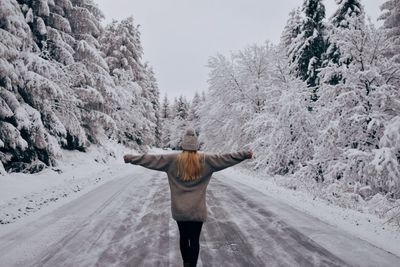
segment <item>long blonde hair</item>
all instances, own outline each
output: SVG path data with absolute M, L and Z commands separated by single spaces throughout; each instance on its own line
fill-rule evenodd
M 178 177 L 185 181 L 192 181 L 197 179 L 200 177 L 202 170 L 203 167 L 201 162 L 200 155 L 197 151 L 189 151 L 183 150 L 177 157 L 177 163 Z

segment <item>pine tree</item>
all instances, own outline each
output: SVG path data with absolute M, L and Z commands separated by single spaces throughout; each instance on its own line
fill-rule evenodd
M 110 74 L 120 77 L 127 76 L 127 80 L 131 78 L 139 82 L 143 77 L 143 67 L 141 63 L 141 59 L 143 52 L 140 40 L 140 33 L 137 26 L 134 25 L 133 17 L 129 17 L 119 22 L 113 19 L 112 23 L 107 26 L 101 41 L 102 45 L 102 50 L 106 57 L 106 61 L 110 67 Z
M 206 94 L 204 90 L 203 90 L 201 94 L 201 101 L 204 103 L 206 100 Z
M 164 97 L 161 110 L 161 118 L 164 119 L 169 119 L 171 115 L 170 114 L 170 106 L 167 94 L 165 94 Z
M 331 22 L 336 28 L 341 27 L 348 28 L 349 24 L 348 18 L 356 17 L 362 15 L 364 12 L 363 7 L 360 2 L 360 0 L 339 0 L 338 2 L 337 0 L 338 7 L 334 14 L 333 14 L 331 18 Z
M 189 112 L 189 105 L 187 100 L 184 96 L 180 95 L 174 107 L 175 111 L 176 117 L 182 120 L 186 120 L 188 118 Z
M 170 119 L 166 120 L 167 128 L 168 139 L 167 147 L 174 149 L 180 149 L 183 134 L 185 130 L 189 125 L 188 117 L 189 111 L 189 104 L 187 100 L 184 96 L 180 95 L 177 99 L 175 96 Z
M 147 133 L 142 133 L 149 138 L 146 144 L 160 146 L 161 142 L 161 125 L 160 114 L 159 91 L 158 86 L 153 69 L 147 64 L 144 64 L 143 75 L 142 74 L 143 79 L 139 83 L 142 89 L 142 101 L 144 109 L 143 117 L 147 119 L 146 128 L 150 131 Z
M 170 139 L 171 123 L 172 117 L 171 113 L 171 109 L 168 98 L 167 94 L 165 94 L 162 104 L 161 108 L 160 113 L 162 128 L 161 146 L 167 148 L 165 147 L 169 147 Z
M 289 14 L 289 17 L 284 28 L 283 32 L 282 32 L 280 41 L 282 46 L 283 45 L 285 48 L 289 48 L 293 41 L 301 32 L 301 25 L 302 21 L 301 14 L 301 9 L 299 8 L 295 8 L 297 9 L 293 9 Z
M 194 96 L 191 102 L 189 110 L 188 119 L 191 121 L 197 121 L 199 118 L 198 114 L 197 114 L 199 107 L 201 103 L 201 100 L 200 96 L 197 91 L 196 91 Z
M 388 0 L 382 4 L 381 9 L 383 12 L 379 19 L 384 21 L 383 27 L 387 30 L 387 34 L 390 39 L 391 43 L 390 49 L 385 53 L 389 57 L 394 57 L 396 62 L 400 62 L 400 0 Z
M 104 16 L 92 0 L 58 0 L 52 1 L 4 0 L 1 5 L 0 20 L 0 51 L 0 172 L 9 171 L 23 171 L 32 172 L 39 171 L 46 165 L 55 165 L 57 158 L 61 156 L 60 148 L 84 150 L 92 143 L 100 143 L 109 139 L 131 145 L 153 145 L 159 134 L 158 104 L 158 90 L 155 78 L 150 68 L 141 64 L 140 57 L 135 71 L 145 76 L 133 75 L 125 80 L 110 76 L 110 68 L 100 49 L 103 45 L 100 41 L 104 31 L 100 21 Z M 141 47 L 137 46 L 133 54 L 142 55 Z M 140 44 L 139 33 L 137 33 L 135 43 Z M 125 28 L 132 27 L 129 19 Z
M 358 184 L 362 186 L 369 186 L 374 193 L 389 194 L 397 198 L 400 187 L 398 179 L 400 172 L 400 163 L 398 159 L 398 148 L 397 144 L 398 135 L 393 133 L 398 126 L 399 106 L 394 99 L 399 99 L 400 95 L 396 83 L 399 78 L 400 65 L 395 63 L 393 59 L 383 57 L 389 41 L 385 36 L 384 31 L 375 29 L 374 25 L 366 23 L 357 16 L 348 18 L 348 27 L 339 27 L 331 37 L 332 41 L 339 45 L 342 58 L 351 58 L 349 65 L 342 69 L 343 81 L 335 86 L 328 83 L 321 84 L 319 91 L 317 122 L 321 130 L 316 142 L 314 159 L 309 162 L 308 169 L 314 169 L 306 176 L 313 177 L 318 181 L 331 181 L 340 180 L 348 184 Z
M 349 28 L 349 19 L 359 18 L 360 20 L 364 20 L 364 9 L 359 0 L 339 0 L 337 9 L 330 19 L 331 27 L 330 32 L 331 36 L 338 29 L 345 28 Z M 342 75 L 338 67 L 344 64 L 347 66 L 351 63 L 351 58 L 342 58 L 339 47 L 333 41 L 328 39 L 328 47 L 324 57 L 323 67 L 331 69 L 333 71 L 325 71 L 325 73 L 329 73 L 329 77 L 324 74 L 322 78 L 325 81 L 333 85 L 337 84 L 342 80 Z
M 194 96 L 191 102 L 188 115 L 188 120 L 192 126 L 196 131 L 199 136 L 200 126 L 200 117 L 199 113 L 201 104 L 201 98 L 197 91 L 196 91 Z
M 325 7 L 321 0 L 305 0 L 303 4 L 302 10 L 304 17 L 300 29 L 300 34 L 293 40 L 293 44 L 289 48 L 289 56 L 292 68 L 298 77 L 307 82 L 308 86 L 312 88 L 311 100 L 317 100 L 316 91 L 319 81 L 318 80 L 318 70 L 321 66 L 322 62 L 322 56 L 326 49 L 326 44 L 324 37 L 325 26 L 323 20 L 325 17 Z

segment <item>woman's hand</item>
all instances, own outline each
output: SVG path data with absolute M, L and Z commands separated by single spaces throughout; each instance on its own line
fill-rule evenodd
M 132 158 L 132 155 L 131 154 L 127 154 L 123 156 L 124 161 L 125 163 L 129 163 Z
M 246 157 L 247 159 L 251 159 L 253 157 L 253 153 L 252 150 L 247 150 L 246 153 Z

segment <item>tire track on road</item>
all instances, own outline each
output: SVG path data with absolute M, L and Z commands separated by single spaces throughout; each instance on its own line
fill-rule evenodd
M 64 266 L 78 266 L 73 263 L 84 257 L 81 256 L 87 254 L 97 241 L 110 225 L 113 218 L 118 212 L 118 208 L 124 204 L 124 200 L 121 204 L 121 197 L 133 182 L 133 178 L 130 177 L 126 178 L 122 178 L 111 186 L 118 188 L 115 192 L 104 200 L 101 199 L 102 195 L 99 200 L 103 201 L 93 212 L 84 217 L 82 222 L 78 223 L 75 227 L 59 241 L 50 248 L 45 254 L 38 257 L 40 260 L 31 266 L 56 266 L 61 263 Z M 88 259 L 83 259 L 79 264 L 79 266 L 85 266 L 90 264 L 85 262 L 90 260 Z M 83 202 L 88 201 L 85 195 L 81 198 L 74 201 Z M 68 213 L 68 208 L 67 210 L 63 210 L 63 212 Z
M 241 192 L 218 179 L 214 179 L 210 184 L 208 192 L 209 219 L 205 224 L 205 247 L 202 251 L 201 258 L 204 266 L 216 266 L 220 265 L 227 266 L 348 266 L 346 263 L 310 239 L 282 221 L 274 214 L 269 211 L 265 207 L 267 203 L 257 203 L 245 197 Z M 230 252 L 234 248 L 235 252 Z

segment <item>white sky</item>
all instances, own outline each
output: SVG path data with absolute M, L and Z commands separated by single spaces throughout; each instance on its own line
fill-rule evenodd
M 95 0 L 106 16 L 105 24 L 114 19 L 120 20 L 133 14 L 136 24 L 140 24 L 141 39 L 144 50 L 144 60 L 150 62 L 154 69 L 162 97 L 167 93 L 170 99 L 181 94 L 191 98 L 196 90 L 199 91 L 207 89 L 208 70 L 206 66 L 209 57 L 218 53 L 227 54 L 254 43 L 263 43 L 266 39 L 277 44 L 291 9 L 302 5 L 304 0 L 166 0 Z M 367 14 L 375 22 L 380 13 L 379 7 L 385 0 L 362 0 Z M 336 5 L 334 0 L 324 0 L 328 18 L 335 9 Z

